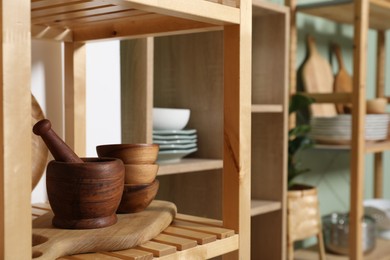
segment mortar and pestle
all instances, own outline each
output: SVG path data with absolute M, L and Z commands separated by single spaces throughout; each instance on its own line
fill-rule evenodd
M 116 211 L 118 207 L 122 196 L 124 185 L 124 166 L 121 160 L 113 158 L 79 158 L 72 150 L 51 128 L 50 120 L 44 119 L 35 124 L 33 128 L 34 133 L 41 136 L 55 159 L 48 163 L 46 175 L 46 184 L 49 201 L 54 214 L 52 224 L 58 228 L 73 229 L 87 229 L 107 227 L 116 223 L 117 221 Z

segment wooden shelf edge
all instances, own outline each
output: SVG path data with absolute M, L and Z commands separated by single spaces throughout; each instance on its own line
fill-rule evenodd
M 269 104 L 265 105 L 259 104 L 253 104 L 251 109 L 252 113 L 282 113 L 283 111 L 283 105 L 275 104 Z
M 304 95 L 310 97 L 314 99 L 316 103 L 351 103 L 352 101 L 352 93 L 313 93 L 299 92 L 298 94 Z
M 252 217 L 263 214 L 275 211 L 280 210 L 282 206 L 281 202 L 276 201 L 260 200 L 251 200 L 251 215 Z
M 365 152 L 368 153 L 374 153 L 383 152 L 389 150 L 390 150 L 390 140 L 383 140 L 385 141 L 373 142 L 366 142 L 366 147 Z M 344 145 L 318 144 L 313 147 L 313 149 L 322 149 L 333 150 L 348 151 L 351 149 L 350 145 Z
M 253 17 L 257 17 L 269 14 L 286 14 L 289 12 L 289 8 L 285 6 L 278 4 L 262 0 L 252 0 L 253 10 L 252 15 Z
M 191 172 L 222 169 L 223 167 L 223 161 L 216 159 L 204 159 L 186 158 L 177 163 L 171 163 L 157 162 L 159 165 L 158 176 L 168 175 L 175 174 L 181 174 Z

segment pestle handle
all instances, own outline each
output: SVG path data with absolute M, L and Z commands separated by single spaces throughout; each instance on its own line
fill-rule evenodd
M 55 160 L 64 162 L 83 163 L 83 162 L 73 151 L 51 128 L 51 123 L 48 119 L 44 119 L 39 121 L 34 125 L 33 130 L 34 134 L 41 136 L 43 140 L 52 154 Z

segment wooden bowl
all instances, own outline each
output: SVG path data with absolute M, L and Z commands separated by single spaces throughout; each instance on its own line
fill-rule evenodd
M 100 145 L 96 147 L 97 152 L 100 157 L 109 157 L 118 158 L 122 160 L 126 164 L 153 164 L 157 159 L 159 149 L 159 145 L 155 144 L 109 144 L 105 145 Z
M 148 184 L 152 183 L 154 181 L 158 171 L 159 165 L 155 164 L 126 164 L 124 165 L 125 169 L 125 184 L 139 185 Z
M 124 167 L 121 160 L 113 158 L 83 158 L 84 163 L 71 163 L 54 161 L 48 162 L 46 182 L 48 196 L 51 207 L 55 216 L 52 221 L 53 225 L 60 228 L 71 229 L 86 229 L 106 227 L 117 223 L 116 211 L 119 205 L 123 191 L 124 179 Z
M 381 114 L 386 113 L 387 101 L 387 99 L 385 98 L 374 98 L 376 99 L 367 100 L 366 104 L 366 108 L 367 114 Z
M 152 183 L 144 185 L 133 185 L 125 184 L 121 201 L 117 211 L 117 213 L 134 213 L 142 211 L 152 202 L 156 195 L 158 191 L 159 186 L 159 182 L 156 178 Z

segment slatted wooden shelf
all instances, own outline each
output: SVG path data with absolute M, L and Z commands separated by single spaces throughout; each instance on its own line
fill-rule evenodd
M 385 151 L 390 150 L 390 140 L 383 140 L 385 141 L 371 142 L 366 142 L 366 150 L 365 148 L 366 153 L 376 153 Z M 314 146 L 315 149 L 320 149 L 339 150 L 349 150 L 351 149 L 350 145 L 333 145 L 319 144 Z
M 31 11 L 32 37 L 62 41 L 78 41 L 83 42 L 92 40 L 139 37 L 173 34 L 198 31 L 214 30 L 225 24 L 236 24 L 240 23 L 239 11 L 235 0 L 198 0 L 194 1 L 168 0 L 152 1 L 146 0 L 32 0 Z
M 256 200 L 255 200 L 251 200 L 251 215 L 252 217 L 255 216 L 271 212 L 282 209 L 281 208 L 281 202 L 277 201 Z
M 202 159 L 188 158 L 184 158 L 186 159 L 182 159 L 180 162 L 174 163 L 164 163 L 163 161 L 159 162 L 159 166 L 158 175 L 160 176 L 165 175 L 176 174 L 180 174 L 184 173 L 202 171 L 209 170 L 222 169 L 223 165 L 223 161 L 222 160 L 212 159 Z
M 58 259 L 78 259 L 82 260 L 93 259 L 130 259 L 137 260 L 160 259 L 189 259 L 186 257 L 191 257 L 191 259 L 209 259 L 238 249 L 238 236 L 233 230 L 222 227 L 222 222 L 217 220 L 191 216 L 178 213 L 175 219 L 168 228 L 167 228 L 160 234 L 151 240 L 134 248 L 112 252 L 101 252 L 82 254 L 62 257 Z M 32 207 L 32 218 L 34 219 L 50 211 L 50 204 L 34 204 Z
M 354 4 L 352 0 L 335 0 L 333 1 L 328 1 L 318 2 L 311 4 L 302 4 L 297 6 L 297 11 L 307 14 L 313 15 L 319 17 L 325 18 L 337 22 L 342 23 L 353 24 L 354 20 Z M 385 0 L 370 0 L 369 3 L 369 24 L 370 28 L 380 30 L 386 30 L 390 28 L 390 2 Z

